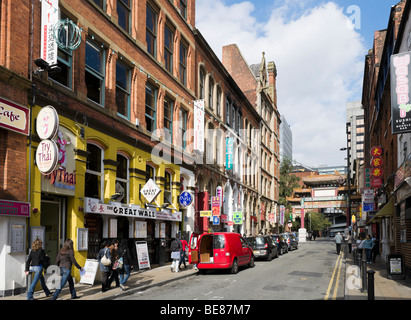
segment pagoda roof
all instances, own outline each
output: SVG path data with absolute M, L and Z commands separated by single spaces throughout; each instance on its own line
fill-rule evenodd
M 335 174 L 329 175 L 311 175 L 302 179 L 304 184 L 307 186 L 316 186 L 323 185 L 321 186 L 330 185 L 339 185 L 343 184 L 346 180 L 346 175 L 340 174 L 337 171 Z

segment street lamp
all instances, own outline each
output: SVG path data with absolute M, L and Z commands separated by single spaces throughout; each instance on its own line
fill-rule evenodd
M 351 208 L 351 195 L 350 168 L 350 154 L 348 144 L 348 139 L 347 141 L 347 147 L 341 148 L 339 149 L 342 151 L 348 150 L 347 151 L 347 174 L 348 192 L 347 205 L 347 209 L 346 226 L 348 227 L 350 226 Z

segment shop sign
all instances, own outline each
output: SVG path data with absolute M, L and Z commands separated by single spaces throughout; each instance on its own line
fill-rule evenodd
M 15 132 L 23 134 L 27 136 L 29 135 L 29 125 L 30 113 L 29 109 L 11 102 L 4 99 L 0 98 L 0 127 L 2 127 Z
M 215 216 L 220 216 L 220 198 L 218 197 L 213 197 L 211 198 L 212 210 L 212 215 Z
M 275 213 L 269 213 L 269 220 L 268 218 L 269 222 L 275 223 Z
M 21 202 L 4 200 L 0 200 L 0 216 L 10 216 L 27 218 L 30 217 L 30 204 L 25 202 Z
M 216 189 L 216 196 L 219 197 L 220 201 L 220 207 L 222 206 L 223 200 L 223 188 L 220 186 L 219 185 Z
M 211 217 L 212 215 L 212 211 L 200 211 L 200 217 Z
M 53 139 L 56 135 L 59 128 L 59 119 L 58 114 L 54 107 L 49 105 L 42 108 L 38 114 L 36 121 L 36 131 L 40 139 L 44 140 L 49 139 Z
M 204 117 L 205 113 L 204 104 L 204 100 L 198 100 L 194 101 L 194 151 L 201 153 L 205 152 L 204 151 Z
M 233 139 L 232 137 L 228 137 L 227 139 L 226 137 L 226 170 L 232 170 L 233 168 Z
M 39 144 L 36 153 L 36 164 L 41 173 L 46 175 L 52 172 L 57 169 L 58 163 L 58 148 L 55 142 L 51 140 L 42 140 Z
M 150 204 L 158 195 L 161 191 L 161 190 L 152 179 L 149 179 L 146 184 L 145 184 L 141 190 L 141 193 Z
M 364 181 L 364 187 L 367 188 L 371 188 L 371 168 L 365 168 Z
M 148 249 L 147 242 L 143 241 L 137 241 L 135 242 L 138 261 L 139 266 L 139 270 L 147 268 L 150 268 L 150 263 Z
M 404 53 L 394 54 L 391 57 L 391 63 L 390 67 L 391 71 L 391 106 L 392 128 L 392 133 L 397 134 L 411 131 L 411 116 L 409 112 L 411 109 L 411 104 L 409 103 L 410 97 L 410 89 L 409 85 L 410 75 L 409 68 L 411 60 L 411 52 L 402 52 Z
M 57 42 L 54 37 L 54 26 L 59 20 L 59 0 L 48 0 L 46 1 L 42 1 L 41 10 L 41 58 L 46 61 L 49 65 L 53 65 L 57 64 L 57 60 L 58 48 Z
M 180 194 L 179 201 L 182 206 L 188 206 L 192 203 L 193 199 L 192 195 L 189 192 L 185 191 Z
M 213 225 L 219 225 L 220 223 L 220 221 L 219 216 L 213 216 Z
M 233 220 L 234 224 L 242 224 L 243 222 L 243 215 L 242 211 L 235 211 L 237 212 L 233 212 Z
M 221 214 L 220 217 L 221 222 L 223 223 L 227 223 L 228 221 L 228 216 L 225 214 Z

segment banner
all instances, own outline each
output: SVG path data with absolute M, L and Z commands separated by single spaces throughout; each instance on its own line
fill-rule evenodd
M 49 65 L 53 65 L 57 64 L 58 47 L 57 43 L 54 38 L 53 31 L 54 26 L 59 20 L 59 0 L 48 0 L 46 1 L 42 1 L 41 12 L 41 58 L 46 61 Z
M 409 68 L 411 60 L 411 51 L 397 54 L 391 56 L 391 63 L 390 67 L 391 77 L 391 105 L 392 127 L 392 133 L 397 134 L 407 132 L 411 132 L 411 108 L 409 92 L 410 73 Z
M 194 151 L 195 151 L 199 153 L 204 153 L 204 113 L 205 115 L 204 106 L 204 100 L 198 100 L 194 101 Z
M 233 138 L 229 137 L 230 138 L 226 138 L 226 170 L 232 170 L 233 168 Z

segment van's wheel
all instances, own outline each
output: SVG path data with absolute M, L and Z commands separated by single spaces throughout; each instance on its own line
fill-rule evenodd
M 254 256 L 251 256 L 249 264 L 250 269 L 251 268 L 255 267 L 255 261 Z
M 238 263 L 236 259 L 233 261 L 233 264 L 231 270 L 231 274 L 235 274 L 238 273 Z

